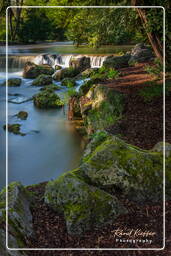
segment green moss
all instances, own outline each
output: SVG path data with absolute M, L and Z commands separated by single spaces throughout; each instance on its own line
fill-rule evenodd
M 7 82 L 7 85 L 10 87 L 17 87 L 21 85 L 22 79 L 20 78 L 9 78 Z M 6 86 L 6 81 L 1 85 Z
M 114 188 L 118 188 L 133 199 L 135 198 L 144 200 L 144 198 L 160 198 L 162 190 L 162 182 L 163 160 L 162 154 L 156 152 L 146 151 L 125 143 L 118 138 L 109 135 L 106 139 L 104 138 L 103 142 L 99 144 L 95 149 L 89 150 L 89 154 L 85 155 L 83 159 L 83 164 L 80 168 L 80 172 L 83 172 L 83 175 L 87 175 L 91 180 L 91 182 L 99 186 L 104 186 L 113 185 Z
M 43 74 L 39 75 L 32 83 L 32 85 L 37 86 L 41 86 L 50 85 L 52 82 L 52 76 Z
M 56 108 L 61 107 L 65 104 L 63 102 L 58 95 L 57 96 L 54 92 L 47 90 L 45 90 L 33 96 L 33 101 L 35 106 L 39 108 Z
M 62 81 L 61 85 L 64 86 L 68 86 L 66 87 L 71 88 L 75 86 L 76 84 L 75 79 L 69 78 L 64 78 Z
M 3 126 L 3 129 L 6 130 L 7 128 L 8 132 L 13 133 L 17 135 L 25 136 L 26 134 L 20 132 L 20 130 L 21 124 L 8 124 L 6 128 L 6 125 Z
M 28 116 L 28 113 L 25 111 L 20 111 L 19 113 L 18 111 L 17 117 L 22 120 L 26 120 Z

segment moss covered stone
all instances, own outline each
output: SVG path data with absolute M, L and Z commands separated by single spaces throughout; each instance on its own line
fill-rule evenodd
M 27 62 L 24 67 L 23 76 L 25 78 L 35 78 L 41 74 L 50 75 L 52 75 L 54 73 L 54 69 L 50 66 L 46 64 L 42 65 L 36 65 L 36 64 L 31 62 Z
M 75 79 L 71 78 L 64 78 L 62 81 L 61 85 L 64 86 L 66 86 L 70 88 L 75 86 L 76 84 L 76 83 Z
M 45 86 L 40 88 L 40 91 L 49 91 L 53 92 L 57 90 L 60 90 L 62 88 L 60 86 L 53 84 L 49 84 L 51 85 L 47 85 Z
M 82 179 L 77 176 L 77 171 L 72 171 L 64 175 L 54 181 L 48 183 L 46 188 L 45 197 L 45 202 L 55 210 L 64 212 L 67 228 L 69 234 L 81 234 L 90 229 L 94 227 L 98 227 L 114 220 L 118 215 L 126 212 L 125 208 L 121 204 L 117 199 L 117 198 L 103 191 L 96 187 L 89 185 Z
M 129 66 L 128 62 L 131 56 L 130 54 L 124 54 L 126 55 L 118 56 L 111 56 L 107 57 L 105 61 L 103 62 L 103 66 L 110 68 L 118 68 L 127 67 Z
M 7 128 L 8 132 L 13 133 L 17 135 L 25 136 L 26 134 L 21 132 L 20 130 L 21 124 L 8 124 L 6 128 L 6 125 L 3 126 L 3 129 L 6 130 Z
M 80 72 L 77 68 L 71 67 L 67 68 L 66 68 L 59 70 L 58 70 L 54 73 L 53 78 L 55 80 L 60 81 L 65 78 L 73 78 L 77 76 Z
M 2 86 L 6 86 L 6 84 L 8 85 L 10 87 L 17 87 L 21 85 L 22 81 L 22 79 L 20 78 L 9 78 L 7 82 L 7 83 L 6 82 L 6 80 L 2 85 Z
M 8 190 L 8 221 L 9 237 L 8 246 L 11 248 L 22 248 L 26 247 L 26 240 L 33 235 L 32 216 L 30 209 L 31 199 L 29 192 L 25 190 L 25 189 L 21 184 L 17 182 L 14 182 L 9 185 Z M 0 232 L 1 237 L 0 242 L 0 247 L 1 253 L 6 251 L 6 254 L 2 254 L 3 256 L 8 255 L 17 255 L 15 254 L 7 254 L 6 248 L 5 245 L 5 238 L 4 234 L 5 230 L 5 225 L 6 216 L 5 207 L 6 189 L 3 189 L 0 193 L 0 201 L 1 205 L 0 210 L 0 223 L 4 225 L 1 225 Z M 25 254 L 16 254 L 19 255 L 27 255 Z
M 42 74 L 38 76 L 32 83 L 33 86 L 41 86 L 50 85 L 52 82 L 52 76 L 48 75 L 47 75 Z
M 94 184 L 105 189 L 113 189 L 115 194 L 119 192 L 132 200 L 141 201 L 149 200 L 156 201 L 162 199 L 163 168 L 163 158 L 161 153 L 149 151 L 142 150 L 134 146 L 128 144 L 116 137 L 105 133 L 100 138 L 99 132 L 97 132 L 96 136 L 85 152 L 86 152 L 82 160 L 83 164 L 79 167 L 80 174 L 86 177 Z
M 21 111 L 17 113 L 17 117 L 22 120 L 26 120 L 28 116 L 28 113 L 25 111 Z
M 51 108 L 55 108 L 62 107 L 64 104 L 62 100 L 61 100 L 59 96 L 50 90 L 45 90 L 33 96 L 33 101 L 35 106 L 39 108 L 46 108 L 44 109 Z
M 113 124 L 114 124 L 122 117 L 122 113 L 124 108 L 124 96 L 122 93 L 115 91 L 112 89 L 110 89 L 103 85 L 93 85 L 95 86 L 91 87 L 86 96 L 89 100 L 88 103 L 92 107 L 88 106 L 89 111 L 87 111 L 87 106 L 85 104 L 81 104 L 81 110 L 84 122 L 87 129 L 88 134 L 90 134 L 98 130 L 102 130 Z M 86 112 L 84 111 L 86 108 Z

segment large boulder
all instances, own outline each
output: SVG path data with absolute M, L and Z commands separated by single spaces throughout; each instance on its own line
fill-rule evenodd
M 39 108 L 45 108 L 43 109 L 54 108 L 58 108 L 63 106 L 64 104 L 63 102 L 57 94 L 52 90 L 44 90 L 33 96 L 33 101 L 35 106 Z
M 25 78 L 35 78 L 41 74 L 52 75 L 54 73 L 54 69 L 49 65 L 45 64 L 41 65 L 36 65 L 36 64 L 31 62 L 27 62 L 24 67 L 23 76 Z
M 123 94 L 107 87 L 103 85 L 93 85 L 85 96 L 81 98 L 80 103 L 81 111 L 84 122 L 87 129 L 88 134 L 90 134 L 98 130 L 102 130 L 115 123 L 120 119 L 124 108 L 124 96 Z
M 128 62 L 131 56 L 128 52 L 127 54 L 120 56 L 112 56 L 112 55 L 107 57 L 105 61 L 103 62 L 103 66 L 107 67 L 108 68 L 120 68 L 127 67 L 129 66 Z
M 128 144 L 122 140 L 105 132 L 97 132 L 94 136 L 94 138 L 87 148 L 82 160 L 82 164 L 79 168 L 79 173 L 85 177 L 91 182 L 97 186 L 104 189 L 109 192 L 110 190 L 115 194 L 119 193 L 125 197 L 142 203 L 147 200 L 154 201 L 158 201 L 162 200 L 163 184 L 163 157 L 161 153 L 144 150 Z
M 20 78 L 9 78 L 7 82 L 7 85 L 10 87 L 17 87 L 21 85 L 22 81 L 22 79 Z M 2 85 L 2 86 L 6 86 L 6 80 Z
M 79 235 L 90 229 L 94 227 L 99 227 L 105 224 L 115 220 L 118 215 L 126 212 L 126 210 L 118 200 L 117 198 L 96 187 L 87 184 L 83 179 L 79 178 L 79 174 L 78 175 L 76 171 L 72 171 L 62 176 L 54 181 L 49 182 L 46 187 L 45 196 L 45 202 L 56 211 L 62 211 L 65 217 L 67 228 L 69 234 Z
M 52 77 L 53 77 L 54 80 L 59 81 L 60 81 L 65 78 L 73 78 L 77 76 L 80 72 L 77 68 L 71 67 L 67 68 L 66 68 L 59 70 L 58 70 L 54 73 Z
M 33 86 L 43 86 L 52 84 L 52 76 L 48 75 L 46 75 L 42 74 L 38 76 L 32 83 Z
M 133 64 L 137 62 L 138 63 L 142 63 L 148 61 L 150 61 L 153 57 L 154 59 L 154 56 L 151 49 L 148 47 L 144 45 L 146 44 L 142 43 L 137 44 L 132 50 L 131 53 L 131 58 L 129 60 L 129 65 Z
M 28 241 L 33 234 L 32 215 L 30 210 L 31 202 L 31 196 L 20 183 L 14 182 L 9 185 L 8 190 L 8 248 L 26 248 L 27 246 L 26 242 Z M 0 248 L 1 256 L 13 256 L 28 255 L 23 251 L 7 251 L 6 247 L 5 236 L 6 209 L 5 208 L 6 189 L 3 189 L 0 195 L 0 235 L 1 239 L 0 240 Z
M 85 56 L 79 56 L 75 57 L 72 57 L 71 61 L 70 62 L 70 66 L 79 70 L 80 72 L 86 70 L 88 68 L 90 68 L 90 58 Z

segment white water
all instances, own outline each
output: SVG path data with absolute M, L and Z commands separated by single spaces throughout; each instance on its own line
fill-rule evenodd
M 102 66 L 104 61 L 105 60 L 107 56 L 102 56 L 74 55 L 73 54 L 67 55 L 69 54 L 65 55 L 53 54 L 54 55 L 46 54 L 40 54 L 42 55 L 33 56 L 35 55 L 25 56 L 15 56 L 17 55 L 11 56 L 11 54 L 8 58 L 8 66 L 9 72 L 14 71 L 12 72 L 17 71 L 23 69 L 24 66 L 26 62 L 31 61 L 29 62 L 33 62 L 36 64 L 48 64 L 54 68 L 55 68 L 56 65 L 63 67 L 61 68 L 66 68 L 70 66 L 71 59 L 74 57 L 75 58 L 79 58 L 83 56 L 89 57 L 90 59 L 90 64 L 91 68 L 98 68 Z M 5 72 L 6 62 L 6 58 L 5 56 L 1 56 L 0 59 L 0 64 L 1 72 Z

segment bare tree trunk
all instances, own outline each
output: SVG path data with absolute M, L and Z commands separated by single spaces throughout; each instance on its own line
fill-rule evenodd
M 157 58 L 159 58 L 162 63 L 163 59 L 163 48 L 160 40 L 157 34 L 155 34 L 152 32 L 147 32 L 147 26 L 148 22 L 146 16 L 145 10 L 144 10 L 140 8 L 136 8 L 137 11 L 142 22 L 144 28 L 146 32 L 151 45 Z

